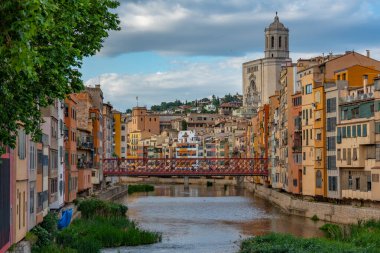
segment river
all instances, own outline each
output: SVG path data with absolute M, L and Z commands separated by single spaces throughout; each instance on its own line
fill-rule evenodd
M 213 186 L 209 187 L 198 185 L 190 185 L 189 189 L 185 189 L 183 185 L 157 185 L 154 192 L 148 193 L 136 193 L 118 200 L 128 206 L 128 216 L 133 220 L 137 221 L 142 228 L 161 232 L 163 237 L 161 243 L 134 247 L 125 247 L 103 250 L 104 253 L 118 252 L 125 253 L 149 253 L 153 252 L 166 253 L 224 253 L 237 252 L 241 240 L 250 236 L 259 235 L 271 232 L 277 232 L 290 233 L 298 236 L 307 237 L 322 236 L 318 228 L 324 223 L 314 222 L 307 218 L 283 214 L 279 209 L 268 202 L 243 189 L 238 189 L 232 186 Z

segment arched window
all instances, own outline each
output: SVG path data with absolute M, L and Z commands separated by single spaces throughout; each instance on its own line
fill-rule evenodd
M 289 38 L 285 37 L 285 49 L 288 49 L 288 39 Z
M 282 44 L 282 38 L 283 37 L 279 36 L 279 48 L 281 48 Z
M 322 174 L 320 170 L 319 169 L 316 173 L 316 188 L 322 188 Z
M 274 36 L 272 36 L 271 39 L 271 48 L 274 48 Z

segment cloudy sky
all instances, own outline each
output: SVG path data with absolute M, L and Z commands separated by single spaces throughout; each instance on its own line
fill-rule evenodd
M 264 43 L 264 29 L 272 22 L 277 10 L 281 22 L 290 29 L 290 42 L 291 58 L 295 61 L 301 57 L 308 57 L 330 52 L 341 53 L 347 50 L 354 50 L 363 54 L 369 49 L 373 58 L 380 60 L 380 1 L 373 0 L 211 0 L 120 0 L 121 6 L 116 10 L 120 17 L 122 30 L 111 33 L 103 48 L 96 56 L 84 60 L 82 71 L 85 85 L 92 85 L 100 82 L 106 101 L 110 101 L 116 109 L 123 111 L 136 105 L 136 95 L 139 99 L 139 105 L 145 105 L 149 107 L 162 101 L 189 100 L 215 95 L 220 96 L 229 93 L 242 92 L 241 75 L 241 66 L 243 62 L 263 57 Z

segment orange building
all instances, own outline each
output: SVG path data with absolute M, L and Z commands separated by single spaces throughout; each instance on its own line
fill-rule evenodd
M 103 147 L 102 130 L 102 114 L 98 108 L 90 108 L 89 113 L 90 111 L 90 116 L 92 127 L 94 156 L 93 159 L 94 162 L 92 172 L 92 184 L 94 184 L 98 185 L 103 181 L 102 164 L 102 156 L 103 152 L 102 151 Z
M 68 95 L 65 101 L 65 109 L 64 113 L 65 119 L 64 118 L 65 126 L 65 202 L 72 202 L 77 198 L 78 184 L 77 153 L 77 104 L 77 98 L 73 95 Z
M 149 133 L 156 134 L 156 135 L 160 134 L 160 127 L 159 116 L 157 115 L 152 114 L 148 113 L 146 107 L 134 107 L 132 110 L 132 118 L 130 122 L 128 124 L 128 133 L 134 132 L 137 131 L 145 131 Z

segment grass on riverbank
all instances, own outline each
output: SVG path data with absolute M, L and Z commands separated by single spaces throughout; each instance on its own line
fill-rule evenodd
M 140 184 L 136 185 L 128 185 L 128 194 L 131 194 L 137 192 L 147 192 L 154 191 L 154 186 L 152 185 L 143 184 Z
M 280 252 L 284 253 L 289 252 L 299 253 L 304 252 L 329 253 L 333 252 L 346 253 L 350 252 L 351 253 L 362 252 L 375 253 L 380 252 L 380 221 L 367 221 L 367 222 L 351 225 L 342 226 L 333 224 L 327 224 L 321 227 L 321 230 L 325 233 L 325 237 L 321 238 L 300 238 L 290 235 L 274 233 L 247 239 L 242 242 L 240 253 L 275 253 Z
M 132 246 L 155 243 L 161 241 L 161 234 L 140 229 L 133 221 L 129 220 L 125 213 L 128 209 L 123 205 L 96 199 L 87 199 L 79 202 L 78 210 L 82 212 L 82 218 L 73 221 L 68 228 L 66 228 L 61 231 L 56 231 L 53 236 L 49 231 L 41 231 L 41 227 L 36 230 L 38 239 L 33 246 L 33 252 L 37 253 L 44 252 L 91 253 L 99 253 L 101 248 L 117 247 L 122 246 Z

